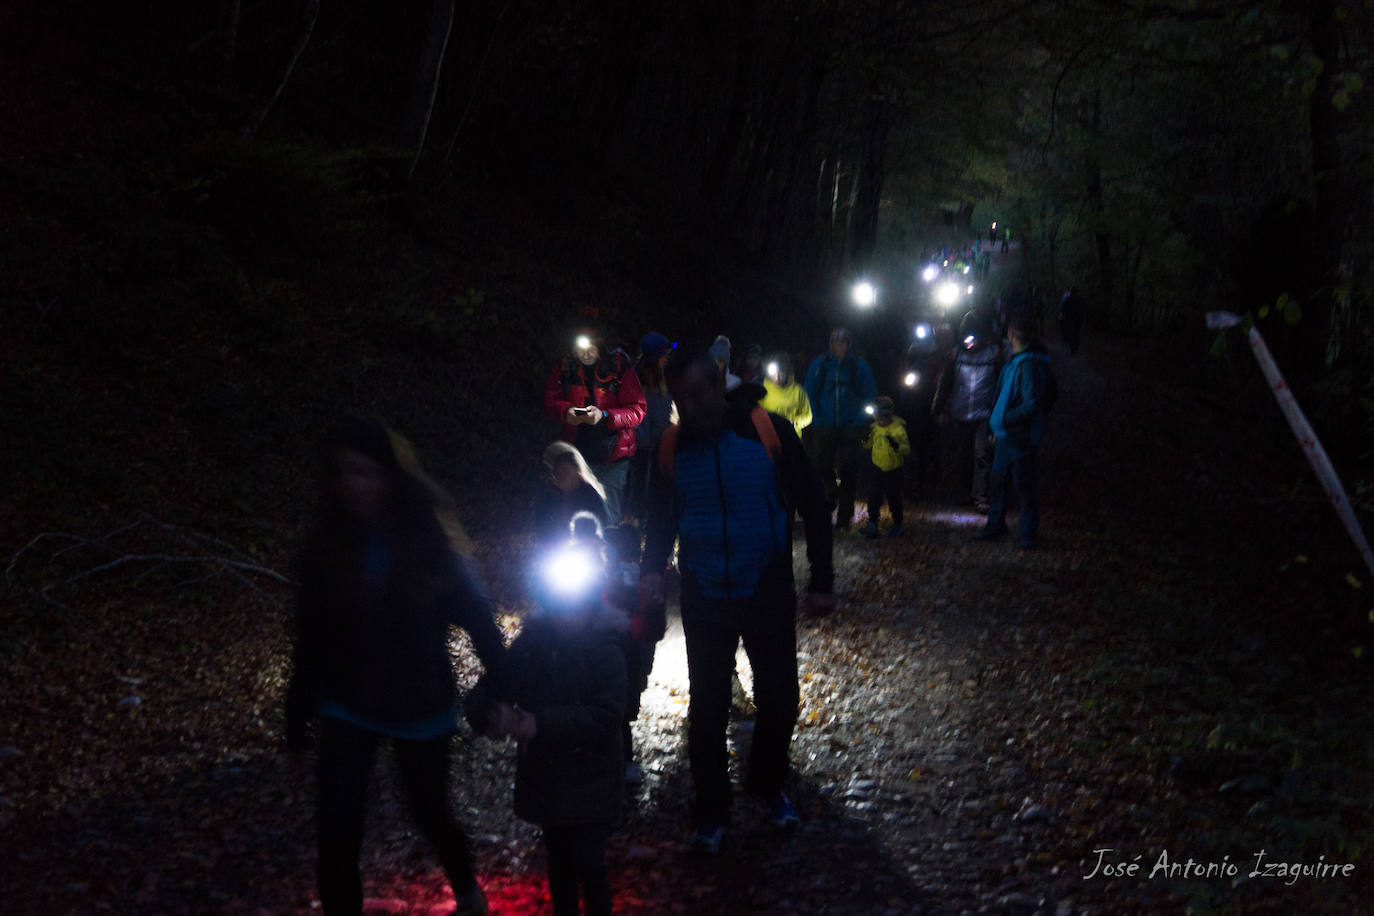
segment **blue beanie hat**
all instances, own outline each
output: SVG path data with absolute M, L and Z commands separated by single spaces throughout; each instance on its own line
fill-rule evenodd
M 642 338 L 639 343 L 640 352 L 645 358 L 654 359 L 671 350 L 673 345 L 665 336 L 657 332 L 651 331 Z

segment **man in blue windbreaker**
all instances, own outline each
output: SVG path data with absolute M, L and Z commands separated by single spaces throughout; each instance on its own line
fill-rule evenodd
M 974 535 L 975 540 L 990 541 L 1008 533 L 1005 518 L 1009 478 L 1014 481 L 1020 497 L 1020 545 L 1024 550 L 1035 547 L 1038 534 L 1039 511 L 1038 498 L 1038 459 L 1045 426 L 1044 400 L 1049 362 L 1048 350 L 1033 336 L 1032 327 L 1024 317 L 1015 317 L 1008 325 L 1008 338 L 1013 356 L 1003 368 L 999 377 L 997 398 L 988 422 L 995 444 L 990 486 L 991 500 L 986 525 Z
M 825 486 L 828 502 L 836 511 L 835 527 L 846 531 L 852 522 L 863 434 L 868 418 L 863 408 L 875 400 L 877 392 L 873 374 L 869 364 L 852 353 L 849 333 L 844 327 L 831 331 L 828 353 L 815 358 L 807 370 L 804 386 L 813 408 L 811 459 Z
M 688 750 L 694 786 L 692 853 L 717 854 L 730 817 L 731 791 L 726 740 L 736 649 L 742 639 L 753 672 L 756 720 L 744 788 L 761 801 L 770 820 L 781 829 L 796 826 L 799 816 L 783 791 L 799 697 L 796 640 L 797 600 L 793 573 L 791 513 L 794 508 L 804 521 L 811 581 L 801 610 L 817 616 L 834 610 L 831 532 L 823 489 L 790 422 L 749 403 L 725 397 L 725 380 L 706 348 L 683 345 L 671 355 L 665 376 L 682 422 L 664 433 L 659 446 L 661 473 L 650 495 L 641 591 L 645 602 L 662 601 L 663 575 L 675 536 L 679 541 L 682 621 L 686 643 L 690 692 Z

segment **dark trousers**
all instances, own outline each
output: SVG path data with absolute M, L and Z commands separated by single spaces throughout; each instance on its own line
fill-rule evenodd
M 337 720 L 321 720 L 318 767 L 318 883 L 323 912 L 329 916 L 361 913 L 363 896 L 359 863 L 364 820 L 364 800 L 380 736 Z M 416 825 L 435 847 L 454 894 L 459 897 L 473 887 L 474 877 L 468 837 L 450 814 L 448 786 L 449 736 L 428 741 L 392 740 L 402 787 Z
M 605 862 L 605 844 L 610 831 L 608 827 L 597 825 L 572 825 L 568 826 L 546 826 L 543 832 L 548 858 L 549 887 L 555 916 L 579 916 L 579 884 L 586 902 L 585 913 L 589 916 L 610 916 L 612 895 Z
M 888 471 L 880 471 L 874 466 L 871 478 L 868 501 L 869 522 L 876 525 L 885 498 L 895 526 L 900 528 L 903 524 L 903 498 L 902 493 L 903 471 L 901 467 Z
M 989 484 L 994 448 L 990 440 L 987 420 L 962 421 L 954 420 L 953 425 L 955 446 L 955 457 L 960 475 L 959 479 L 966 482 L 973 503 L 979 504 L 989 502 Z
M 994 463 L 996 469 L 1006 467 L 1006 471 L 994 471 L 991 484 L 992 496 L 986 526 L 991 529 L 1000 528 L 1004 525 L 1008 499 L 1008 484 L 1013 480 L 1020 497 L 1019 533 L 1022 540 L 1034 542 L 1038 533 L 1039 508 L 1038 501 L 1038 448 L 1028 448 L 1020 456 L 1012 457 L 1004 440 L 998 440 L 996 448 L 1000 451 L 1007 450 L 1006 454 L 999 454 Z
M 627 667 L 627 690 L 625 706 L 625 718 L 622 731 L 624 757 L 627 763 L 634 759 L 631 726 L 639 716 L 642 693 L 647 687 L 655 656 L 657 643 L 664 633 L 665 623 L 663 606 L 646 613 L 643 618 L 646 622 L 645 632 L 639 635 L 628 635 L 621 640 Z
M 788 771 L 788 754 L 797 712 L 799 693 L 796 656 L 795 595 L 793 591 L 729 600 L 703 596 L 688 577 L 683 577 L 682 616 L 687 652 L 690 696 L 689 707 L 688 750 L 695 791 L 692 814 L 695 824 L 727 825 L 732 798 L 726 741 L 736 649 L 742 637 L 753 675 L 756 717 L 746 776 L 745 790 L 765 798 L 781 791 Z
M 939 427 L 926 404 L 923 410 L 907 420 L 907 429 L 913 453 L 904 466 L 905 490 L 913 499 L 920 499 L 936 481 L 940 464 L 940 442 Z
M 828 502 L 836 508 L 837 523 L 846 525 L 852 521 L 857 487 L 862 431 L 852 424 L 839 427 L 812 426 L 811 459 L 825 485 Z

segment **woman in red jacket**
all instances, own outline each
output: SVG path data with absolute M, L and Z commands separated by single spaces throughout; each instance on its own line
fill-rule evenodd
M 610 525 L 618 524 L 621 518 L 621 502 L 632 457 L 636 448 L 634 431 L 644 418 L 647 408 L 645 396 L 629 356 L 621 349 L 604 350 L 604 340 L 594 330 L 586 329 L 575 334 L 569 350 L 551 370 L 546 383 L 544 406 L 546 416 L 562 423 L 560 438 L 576 446 L 604 488 Z

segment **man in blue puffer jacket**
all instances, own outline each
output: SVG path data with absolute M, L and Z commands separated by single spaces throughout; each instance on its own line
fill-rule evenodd
M 790 422 L 749 403 L 726 399 L 724 377 L 704 347 L 682 346 L 670 357 L 665 376 L 681 417 L 680 427 L 666 431 L 659 447 L 662 474 L 651 492 L 641 591 L 644 602 L 662 601 L 664 571 L 675 535 L 680 539 L 681 613 L 686 643 L 690 694 L 688 748 L 695 793 L 692 813 L 695 830 L 689 848 L 696 853 L 717 853 L 729 819 L 731 795 L 726 738 L 736 649 L 742 637 L 753 673 L 757 712 L 745 790 L 760 799 L 775 826 L 794 827 L 799 817 L 783 791 L 799 696 L 796 654 L 796 595 L 792 562 L 791 511 L 794 507 L 804 521 L 811 574 L 803 611 L 820 615 L 834 610 L 831 529 L 823 489 Z
M 815 358 L 806 372 L 804 387 L 812 405 L 814 419 L 811 429 L 811 459 L 824 484 L 828 501 L 836 511 L 835 525 L 838 530 L 847 530 L 852 521 L 863 434 L 868 418 L 863 409 L 877 397 L 876 383 L 869 364 L 852 353 L 850 337 L 845 328 L 835 328 L 830 335 L 828 353 Z
M 1020 546 L 1024 549 L 1034 548 L 1038 532 L 1038 455 L 1045 428 L 1044 398 L 1049 361 L 1048 351 L 1033 335 L 1032 327 L 1025 318 L 1013 318 L 1008 327 L 1008 337 L 1013 355 L 999 375 L 998 394 L 988 424 L 995 441 L 991 486 L 991 502 L 985 527 L 974 536 L 976 540 L 993 540 L 1007 534 L 1005 517 L 1009 476 L 1014 481 L 1020 496 Z

